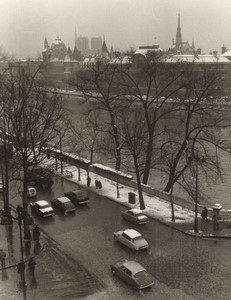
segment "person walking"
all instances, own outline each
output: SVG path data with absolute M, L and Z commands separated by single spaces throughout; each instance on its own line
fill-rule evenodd
M 34 276 L 35 271 L 36 263 L 33 258 L 30 258 L 29 263 L 28 261 L 28 265 L 30 272 L 31 276 L 34 277 L 35 275 Z
M 95 181 L 95 186 L 97 190 L 98 188 L 98 183 L 99 183 L 97 179 Z
M 98 181 L 98 187 L 101 191 L 102 188 L 102 184 L 101 181 Z
M 2 268 L 5 268 L 5 263 L 6 253 L 2 250 L 4 249 L 0 249 L 0 259 Z
M 91 178 L 88 174 L 87 179 L 87 186 L 89 187 L 91 182 Z
M 203 223 L 204 222 L 207 222 L 208 212 L 208 210 L 205 206 L 204 209 L 203 209 L 201 214 L 202 218 Z
M 40 234 L 40 230 L 38 225 L 37 224 L 33 230 L 33 241 L 35 242 L 39 242 Z

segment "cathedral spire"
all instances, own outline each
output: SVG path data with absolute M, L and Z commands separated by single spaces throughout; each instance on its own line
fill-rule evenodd
M 181 33 L 180 18 L 180 10 L 178 13 L 178 24 L 176 36 L 176 50 L 179 50 L 182 46 L 182 37 Z
M 49 47 L 48 41 L 46 36 L 45 38 L 44 43 L 44 49 L 48 49 Z
M 75 46 L 77 49 L 77 35 L 76 26 L 75 29 Z

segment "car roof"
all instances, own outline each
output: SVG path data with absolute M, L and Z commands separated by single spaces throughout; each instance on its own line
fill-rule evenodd
M 80 194 L 78 193 L 83 192 L 79 189 L 75 189 L 75 190 L 70 191 L 75 194 Z
M 124 230 L 124 231 L 129 237 L 133 239 L 137 237 L 140 237 L 141 235 L 139 232 L 133 229 L 128 229 Z
M 143 213 L 142 210 L 134 208 L 135 209 L 133 209 L 128 210 L 134 213 L 134 214 Z
M 50 204 L 46 201 L 44 200 L 40 200 L 36 202 L 37 204 L 41 206 L 45 205 L 49 205 Z
M 140 264 L 134 261 L 125 261 L 123 264 L 125 267 L 133 273 L 137 273 L 145 270 Z
M 28 191 L 31 190 L 35 190 L 35 188 L 33 187 L 28 187 Z
M 57 198 L 60 202 L 64 203 L 66 203 L 69 202 L 67 203 L 71 202 L 67 197 L 59 197 Z

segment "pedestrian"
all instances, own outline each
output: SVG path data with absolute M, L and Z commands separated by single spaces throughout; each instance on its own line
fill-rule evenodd
M 219 226 L 218 216 L 216 215 L 213 216 L 214 226 L 214 230 L 218 230 Z
M 204 222 L 207 222 L 208 211 L 206 207 L 203 208 L 205 209 L 203 209 L 201 214 L 202 218 L 203 223 Z
M 20 273 L 21 276 L 21 278 L 23 273 L 25 269 L 25 266 L 24 261 L 21 260 L 20 263 L 17 264 L 17 271 L 19 275 Z
M 98 188 L 98 183 L 99 183 L 97 179 L 95 181 L 95 186 L 97 190 Z
M 98 188 L 101 189 L 102 189 L 102 185 L 101 181 L 98 181 Z
M 37 224 L 33 230 L 33 241 L 35 242 L 39 242 L 40 234 L 40 230 L 38 225 Z
M 9 208 L 8 214 L 7 217 L 8 215 L 9 224 L 12 225 L 13 223 L 13 219 L 11 214 L 12 210 L 13 209 Z
M 88 174 L 87 179 L 87 186 L 89 187 L 91 182 L 91 178 Z
M 0 249 L 0 259 L 2 268 L 5 268 L 5 263 L 6 253 L 2 250 L 4 249 Z
M 33 258 L 30 258 L 29 263 L 28 261 L 28 266 L 31 274 L 33 278 L 34 276 L 36 263 Z

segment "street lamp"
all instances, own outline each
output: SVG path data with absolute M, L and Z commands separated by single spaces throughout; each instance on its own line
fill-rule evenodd
M 195 211 L 194 226 L 194 232 L 198 233 L 198 157 L 196 157 L 196 175 L 195 190 L 196 195 L 195 196 Z
M 13 219 L 18 220 L 19 230 L 20 240 L 20 244 L 21 260 L 17 265 L 18 273 L 20 274 L 21 278 L 21 286 L 23 290 L 24 296 L 24 300 L 26 299 L 26 290 L 25 277 L 25 273 L 24 252 L 23 247 L 22 228 L 22 221 L 25 220 L 27 214 L 21 205 L 18 205 L 17 208 L 18 217 L 14 217 L 12 216 Z
M 195 176 L 196 174 L 195 183 L 195 210 L 194 227 L 194 232 L 198 233 L 198 191 L 199 193 L 198 186 L 198 163 L 201 162 L 201 163 L 205 162 L 205 158 L 204 157 L 200 157 L 196 156 L 194 158 L 196 161 L 196 172 Z

